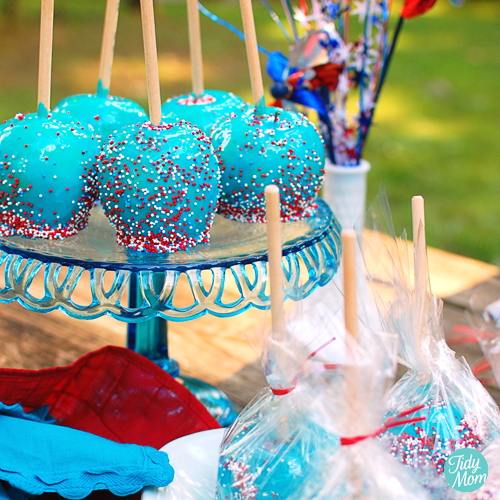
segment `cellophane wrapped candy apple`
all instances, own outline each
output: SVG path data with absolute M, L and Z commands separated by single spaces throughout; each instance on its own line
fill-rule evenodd
M 333 369 L 308 365 L 311 372 L 305 379 L 305 383 L 297 388 L 297 393 L 309 410 L 312 421 L 323 427 L 328 434 L 340 436 L 340 446 L 333 447 L 325 442 L 327 461 L 323 466 L 312 471 L 301 491 L 297 491 L 289 500 L 345 500 L 350 499 L 379 500 L 419 500 L 429 498 L 427 492 L 420 486 L 410 470 L 406 469 L 386 451 L 376 438 L 384 429 L 398 421 L 413 421 L 412 412 L 397 416 L 391 421 L 383 422 L 385 395 L 392 383 L 395 373 L 396 340 L 394 336 L 362 329 L 356 340 L 348 333 L 344 335 L 344 358 L 342 364 Z
M 500 388 L 500 300 L 491 300 L 495 295 L 500 298 L 500 285 L 496 284 L 496 288 L 492 291 L 489 287 L 486 294 L 484 288 L 478 287 L 471 297 L 468 318 L 474 329 L 480 346 L 494 374 Z M 463 493 L 459 500 L 493 500 L 500 497 L 500 437 L 493 442 L 482 452 L 488 463 L 488 476 L 486 482 L 477 491 L 469 493 Z
M 445 341 L 442 319 L 442 302 L 430 293 L 430 284 L 426 294 L 416 294 L 410 279 L 410 260 L 405 234 L 400 238 L 395 237 L 387 201 L 383 196 L 377 199 L 368 212 L 366 221 L 371 230 L 365 232 L 364 256 L 384 330 L 398 335 L 400 343 L 399 354 L 400 362 L 409 369 L 390 391 L 386 414 L 387 419 L 413 407 L 423 407 L 416 415 L 427 417 L 424 422 L 404 425 L 390 429 L 381 438 L 392 454 L 403 463 L 417 471 L 422 482 L 432 493 L 435 498 L 449 498 L 457 495 L 443 478 L 444 465 L 449 455 L 457 449 L 468 447 L 481 451 L 497 437 L 500 429 L 500 414 L 497 406 L 485 389 L 472 373 L 464 358 L 458 360 Z
M 307 358 L 311 356 L 307 347 L 311 339 L 322 330 L 321 319 L 317 318 L 315 323 L 303 324 L 292 319 L 287 321 L 284 331 L 269 329 L 264 334 L 261 361 L 269 386 L 261 391 L 242 412 L 232 426 L 227 430 L 220 448 L 216 494 L 216 500 L 261 500 L 275 498 L 288 498 L 298 489 L 314 468 L 321 467 L 326 461 L 325 450 L 338 446 L 338 439 L 310 420 L 309 415 L 296 388 L 302 384 L 300 374 Z M 303 328 L 303 335 L 289 335 L 292 328 Z

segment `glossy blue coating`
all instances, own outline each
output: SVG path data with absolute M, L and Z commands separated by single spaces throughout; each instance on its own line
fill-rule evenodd
M 211 135 L 214 148 L 221 157 L 221 199 L 219 205 L 219 213 L 229 218 L 245 222 L 265 222 L 265 186 L 275 183 L 280 188 L 281 218 L 283 222 L 298 220 L 311 214 L 324 178 L 325 151 L 323 141 L 312 122 L 302 115 L 279 108 L 267 107 L 265 115 L 259 115 L 251 108 L 243 113 L 228 115 L 220 119 L 214 127 Z
M 0 232 L 2 236 L 20 235 L 34 238 L 55 239 L 64 238 L 75 234 L 87 225 L 89 213 L 95 198 L 95 190 L 92 171 L 97 151 L 97 140 L 87 132 L 75 129 L 45 115 L 42 108 L 42 114 L 18 115 L 4 124 L 0 131 Z
M 184 120 L 195 125 L 208 135 L 210 135 L 211 130 L 216 121 L 222 116 L 227 113 L 234 112 L 239 112 L 249 106 L 244 100 L 232 93 L 216 90 L 206 90 L 202 96 L 197 97 L 193 94 L 184 95 L 170 99 L 162 106 L 162 117 L 165 122 L 172 122 Z
M 414 425 L 408 424 L 391 429 L 391 433 L 404 433 L 414 438 L 418 438 L 423 435 L 431 437 L 432 440 L 438 439 L 444 442 L 451 440 L 458 440 L 461 433 L 457 429 L 461 422 L 464 416 L 464 412 L 455 407 L 442 402 L 433 404 L 412 415 L 417 417 L 422 416 L 427 419 Z
M 314 457 L 304 455 L 303 443 L 295 440 L 288 444 L 281 444 L 275 436 L 275 439 L 270 438 L 261 448 L 242 450 L 241 455 L 235 457 L 234 461 L 225 462 L 221 460 L 218 469 L 217 500 L 236 500 L 242 498 L 249 498 L 257 500 L 264 500 L 268 498 L 286 498 L 301 485 L 305 478 L 307 468 L 305 464 Z M 242 432 L 240 440 L 245 443 L 246 432 Z M 308 450 L 310 454 L 315 450 Z M 260 470 L 265 471 L 259 475 Z M 250 494 L 254 496 L 244 496 Z
M 410 418 L 423 417 L 425 420 L 391 428 L 382 436 L 382 440 L 387 443 L 392 454 L 405 464 L 417 468 L 424 466 L 431 463 L 438 474 L 443 473 L 445 463 L 449 455 L 458 448 L 482 448 L 487 441 L 492 439 L 491 431 L 494 426 L 486 415 L 479 417 L 480 423 L 474 412 L 480 415 L 481 410 L 468 411 L 465 407 L 468 395 L 458 384 L 439 387 L 434 381 L 414 384 L 418 379 L 416 373 L 409 371 L 398 382 L 393 391 L 401 391 L 398 395 L 405 406 L 406 411 L 410 408 L 421 407 L 418 411 L 411 412 Z M 396 410 L 391 409 L 386 418 L 394 417 L 394 411 L 401 412 L 400 407 Z M 435 377 L 438 382 L 442 379 Z
M 299 498 L 296 494 L 313 473 L 317 474 L 324 469 L 328 457 L 335 452 L 339 444 L 338 437 L 331 435 L 305 416 L 299 404 L 293 402 L 294 395 L 277 396 L 273 395 L 270 388 L 266 388 L 242 411 L 233 425 L 225 434 L 219 449 L 219 457 L 216 496 L 216 500 L 257 500 Z
M 265 500 L 269 498 L 287 498 L 304 482 L 307 469 L 306 462 L 314 459 L 310 454 L 316 450 L 308 450 L 308 456 L 304 456 L 303 443 L 299 440 L 294 440 L 288 444 L 281 444 L 277 438 L 270 437 L 259 449 L 245 449 L 242 443 L 242 454 L 234 456 L 234 461 L 220 461 L 218 468 L 217 500 L 237 500 L 245 498 L 260 500 Z M 244 444 L 247 432 L 243 431 L 240 438 Z M 254 431 L 250 427 L 248 431 Z
M 153 126 L 149 123 L 124 128 L 112 137 L 104 147 L 100 160 L 100 169 L 98 180 L 102 204 L 110 221 L 117 228 L 117 241 L 131 249 L 155 253 L 169 253 L 188 249 L 200 243 L 208 243 L 210 239 L 209 233 L 214 218 L 218 200 L 220 174 L 218 162 L 208 137 L 197 128 L 186 124 L 172 124 Z
M 125 126 L 147 121 L 148 117 L 144 109 L 132 100 L 109 95 L 91 94 L 71 95 L 64 99 L 57 104 L 52 111 L 54 117 L 66 123 L 73 123 L 90 124 L 96 132 L 102 139 L 104 143 L 109 135 Z

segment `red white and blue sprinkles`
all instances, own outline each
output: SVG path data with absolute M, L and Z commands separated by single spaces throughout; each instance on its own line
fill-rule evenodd
M 46 117 L 36 114 L 19 114 L 14 118 L 5 122 L 0 132 L 0 236 L 18 235 L 32 238 L 55 239 L 62 239 L 76 234 L 86 226 L 96 195 L 93 176 L 97 149 L 97 141 L 88 131 L 61 123 L 50 116 Z
M 246 109 L 249 106 L 241 98 L 231 93 L 215 90 L 206 90 L 203 95 L 199 96 L 192 94 L 184 95 L 170 99 L 162 105 L 162 114 L 164 122 L 175 122 L 180 120 L 184 120 L 191 123 L 199 128 L 209 136 L 212 128 L 220 117 L 230 112 L 238 112 Z
M 302 115 L 277 108 L 267 107 L 265 115 L 256 115 L 254 109 L 243 113 L 232 113 L 220 119 L 213 128 L 211 136 L 214 148 L 221 158 L 221 198 L 219 204 L 219 213 L 228 218 L 244 222 L 265 222 L 265 186 L 275 184 L 280 187 L 281 217 L 282 222 L 299 220 L 311 214 L 316 207 L 315 201 L 324 179 L 325 150 L 323 141 L 312 122 Z
M 446 401 L 435 402 L 431 401 L 416 415 L 422 415 L 426 417 L 426 421 L 422 423 L 407 424 L 400 429 L 396 427 L 387 432 L 383 439 L 390 444 L 390 453 L 404 464 L 416 468 L 424 467 L 428 464 L 432 464 L 437 474 L 442 474 L 448 456 L 457 449 L 466 448 L 479 448 L 484 445 L 484 440 L 479 437 L 469 423 L 467 417 L 455 407 L 451 408 Z M 469 420 L 476 420 L 472 416 Z
M 112 135 L 108 143 L 103 146 L 97 183 L 100 191 L 101 201 L 109 221 L 117 228 L 117 242 L 133 250 L 157 253 L 168 253 L 185 250 L 200 243 L 209 243 L 209 234 L 217 208 L 220 177 L 220 168 L 209 138 L 199 129 L 185 122 L 154 126 L 149 122 L 126 127 Z

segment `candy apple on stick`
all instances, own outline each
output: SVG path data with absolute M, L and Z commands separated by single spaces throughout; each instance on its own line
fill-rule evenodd
M 14 118 L 5 122 L 0 132 L 0 236 L 20 235 L 33 238 L 58 239 L 74 235 L 86 226 L 95 195 L 92 170 L 96 149 L 94 137 L 85 131 L 77 130 L 56 120 L 50 113 L 51 77 L 53 30 L 54 0 L 41 0 L 41 20 L 38 89 L 38 112 L 24 115 L 20 113 Z
M 100 156 L 99 183 L 102 203 L 109 221 L 116 227 L 118 243 L 139 251 L 168 253 L 187 249 L 201 242 L 208 243 L 218 199 L 219 165 L 209 139 L 200 129 L 185 122 L 161 124 L 161 101 L 155 27 L 153 0 L 141 0 L 141 6 L 150 116 L 150 122 L 128 126 L 111 135 Z
M 308 357 L 308 350 L 304 343 L 296 341 L 290 334 L 290 328 L 294 328 L 294 318 L 284 314 L 284 302 L 279 191 L 276 185 L 270 185 L 265 188 L 267 213 L 268 269 L 270 285 L 272 326 L 263 332 L 261 362 L 269 387 L 264 388 L 240 414 L 233 425 L 225 433 L 219 452 L 217 485 L 215 499 L 220 500 L 240 500 L 244 498 L 259 500 L 275 498 L 291 498 L 304 482 L 305 478 L 325 461 L 325 455 L 320 450 L 338 445 L 338 438 L 329 435 L 316 425 L 311 423 L 303 406 L 304 399 L 298 396 L 302 370 Z M 303 326 L 303 339 L 316 334 L 313 322 Z
M 119 10 L 120 0 L 107 0 L 100 62 L 98 86 L 96 94 L 82 94 L 69 96 L 58 103 L 53 110 L 62 121 L 79 123 L 83 125 L 90 124 L 99 136 L 105 141 L 112 132 L 125 126 L 148 120 L 143 108 L 132 100 L 113 96 L 109 94 L 110 88 Z
M 315 201 L 324 177 L 325 149 L 322 139 L 312 122 L 300 114 L 273 107 L 266 107 L 251 0 L 240 0 L 253 97 L 255 107 L 243 113 L 228 114 L 220 119 L 212 130 L 212 144 L 222 160 L 221 198 L 218 212 L 225 217 L 245 222 L 265 222 L 265 187 L 275 183 L 280 189 L 281 221 L 298 220 L 311 214 L 316 207 Z
M 374 284 L 374 294 L 384 330 L 399 337 L 399 355 L 402 363 L 408 367 L 408 371 L 389 392 L 385 415 L 389 419 L 413 408 L 420 408 L 413 416 L 426 418 L 422 423 L 398 425 L 386 431 L 381 438 L 393 455 L 406 465 L 411 467 L 417 472 L 419 479 L 435 498 L 446 498 L 451 490 L 444 479 L 443 474 L 447 458 L 455 450 L 468 447 L 481 450 L 497 436 L 500 425 L 500 414 L 492 398 L 473 375 L 465 360 L 459 361 L 446 343 L 442 326 L 442 306 L 439 300 L 430 293 L 425 236 L 424 204 L 422 196 L 412 199 L 413 219 L 414 269 L 414 286 L 410 282 L 406 247 L 403 240 L 396 240 L 388 212 L 387 202 L 383 200 L 383 212 L 377 211 L 375 206 L 368 213 L 368 218 L 375 226 L 364 249 L 368 275 Z M 380 230 L 384 227 L 388 229 L 390 237 Z M 377 294 L 378 287 L 383 287 L 383 293 Z

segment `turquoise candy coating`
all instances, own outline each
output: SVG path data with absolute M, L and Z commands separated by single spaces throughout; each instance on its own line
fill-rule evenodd
M 229 112 L 236 112 L 248 107 L 244 100 L 234 94 L 217 90 L 206 90 L 202 96 L 196 97 L 194 94 L 184 95 L 170 99 L 162 106 L 162 117 L 164 122 L 172 122 L 183 120 L 191 123 L 199 128 L 209 136 L 213 126 L 220 117 Z
M 477 448 L 483 446 L 483 440 L 475 433 L 474 429 L 467 420 L 463 410 L 445 401 L 437 401 L 429 400 L 422 409 L 411 414 L 411 417 L 425 417 L 425 421 L 402 425 L 389 429 L 386 434 L 382 436 L 382 440 L 389 444 L 389 449 L 392 455 L 396 457 L 404 464 L 419 468 L 431 463 L 438 474 L 443 473 L 445 463 L 449 455 L 458 448 Z M 394 415 L 388 414 L 389 418 Z
M 104 143 L 111 133 L 128 125 L 136 124 L 140 122 L 144 122 L 148 120 L 147 115 L 143 108 L 133 101 L 125 98 L 95 94 L 82 94 L 67 97 L 58 103 L 54 108 L 52 112 L 54 117 L 66 123 L 75 122 L 73 123 L 90 124 L 95 131 L 102 139 Z
M 457 427 L 463 417 L 463 412 L 443 401 L 427 405 L 421 410 L 411 416 L 422 416 L 427 419 L 414 425 L 410 424 L 394 428 L 406 433 L 412 437 L 417 437 L 421 434 L 420 430 L 424 431 L 426 435 L 430 436 L 434 434 L 443 440 L 456 439 L 457 435 Z
M 219 449 L 216 500 L 255 500 L 301 498 L 296 494 L 303 491 L 311 477 L 321 477 L 328 458 L 336 451 L 339 445 L 339 438 L 329 434 L 305 416 L 294 394 L 279 396 L 274 395 L 270 388 L 266 388 L 245 408 L 225 434 Z M 282 420 L 286 415 L 286 423 Z
M 102 150 L 98 180 L 102 204 L 109 221 L 116 227 L 118 243 L 139 251 L 168 253 L 187 249 L 199 243 L 208 243 L 210 230 L 217 207 L 220 176 L 219 165 L 208 137 L 196 127 L 183 122 L 172 124 L 153 126 L 149 123 L 126 127 L 112 136 Z
M 278 108 L 267 107 L 265 115 L 256 115 L 255 110 L 250 109 L 243 113 L 227 115 L 219 120 L 212 130 L 212 141 L 215 151 L 222 158 L 221 173 L 221 197 L 218 212 L 228 218 L 246 222 L 265 222 L 265 186 L 275 183 L 280 188 L 281 218 L 283 222 L 298 220 L 309 215 L 316 206 L 315 201 L 324 179 L 325 149 L 323 142 L 314 125 L 303 115 Z
M 216 500 L 229 499 L 233 500 L 242 499 L 263 500 L 269 498 L 288 498 L 299 486 L 305 479 L 306 472 L 308 468 L 307 461 L 314 460 L 314 450 L 304 450 L 304 444 L 300 436 L 285 444 L 280 443 L 277 437 L 263 441 L 262 446 L 256 449 L 247 449 L 233 459 L 226 457 L 219 459 L 217 489 Z M 239 439 L 244 443 L 247 434 L 253 432 L 254 428 L 250 427 L 240 433 Z M 266 465 L 268 469 L 266 474 Z M 307 456 L 303 455 L 307 452 Z
M 0 131 L 0 234 L 4 236 L 19 235 L 35 238 L 55 239 L 72 236 L 85 227 L 95 198 L 94 168 L 97 145 L 93 136 L 71 128 L 50 117 L 37 114 L 19 115 L 5 123 Z

